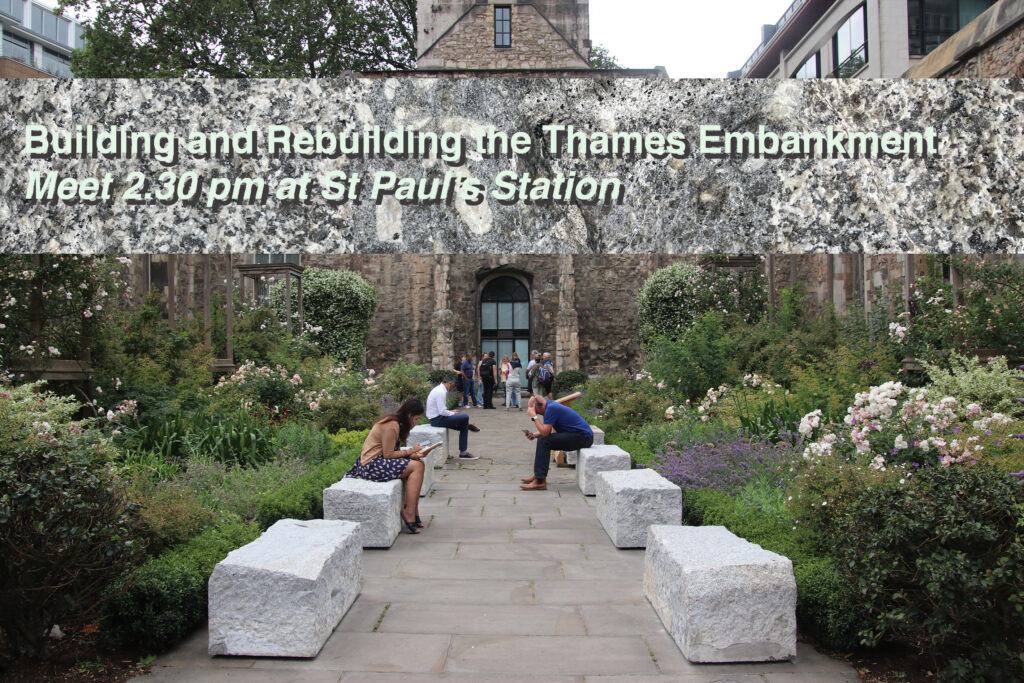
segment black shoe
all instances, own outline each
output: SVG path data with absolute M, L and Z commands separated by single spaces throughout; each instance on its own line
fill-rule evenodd
M 417 527 L 421 529 L 425 527 L 419 515 L 417 515 L 415 519 L 414 523 Z
M 403 522 L 408 532 L 412 534 L 420 534 L 420 528 L 413 522 L 407 521 L 403 519 Z

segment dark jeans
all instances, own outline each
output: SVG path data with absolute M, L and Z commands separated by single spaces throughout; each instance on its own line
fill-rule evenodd
M 495 386 L 494 378 L 485 376 L 482 380 L 483 388 L 483 404 L 484 408 L 493 408 L 492 400 Z
M 474 390 L 474 379 L 466 379 L 463 381 L 462 406 L 477 405 Z
M 462 413 L 450 416 L 439 416 L 429 420 L 430 425 L 434 427 L 441 427 L 459 431 L 459 448 L 460 454 L 466 453 L 468 447 L 469 415 Z
M 534 476 L 538 479 L 546 479 L 549 471 L 552 450 L 568 451 L 591 447 L 593 443 L 593 434 L 586 434 L 578 432 L 567 432 L 557 433 L 553 432 L 547 436 L 536 439 L 536 445 L 534 469 Z

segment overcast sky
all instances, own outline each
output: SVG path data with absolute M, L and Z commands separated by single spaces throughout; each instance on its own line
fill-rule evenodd
M 725 77 L 728 72 L 740 69 L 759 44 L 762 24 L 775 23 L 794 0 L 716 0 L 708 3 L 692 0 L 590 0 L 590 34 L 594 44 L 606 46 L 624 68 L 649 68 L 660 65 L 666 67 L 671 78 Z

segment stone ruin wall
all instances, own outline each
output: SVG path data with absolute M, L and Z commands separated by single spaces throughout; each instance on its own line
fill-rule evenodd
M 970 57 L 957 65 L 942 76 L 950 78 L 1024 78 L 1024 20 Z

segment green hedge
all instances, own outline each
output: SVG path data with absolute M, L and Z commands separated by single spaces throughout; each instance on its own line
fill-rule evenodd
M 184 545 L 149 560 L 132 575 L 117 582 L 113 587 L 106 620 L 108 635 L 121 644 L 139 645 L 151 652 L 158 652 L 172 646 L 207 618 L 207 582 L 215 566 L 231 551 L 256 539 L 261 532 L 280 519 L 322 519 L 322 491 L 342 478 L 358 456 L 358 451 L 347 450 L 341 458 L 320 465 L 307 475 L 265 496 L 259 503 L 256 522 L 240 522 L 225 524 L 199 535 Z
M 324 489 L 339 481 L 351 467 L 359 453 L 348 452 L 340 459 L 321 465 L 303 477 L 265 496 L 260 502 L 257 509 L 257 520 L 261 529 L 265 529 L 280 519 L 319 519 L 323 517 L 322 495 Z
M 781 491 L 752 484 L 736 496 L 713 490 L 683 491 L 684 523 L 702 525 L 723 525 L 738 536 L 792 560 L 798 593 L 797 616 L 800 629 L 826 646 L 838 649 L 852 649 L 860 644 L 858 633 L 865 625 L 856 595 L 849 583 L 839 573 L 835 558 L 819 554 L 811 543 L 794 530 L 795 522 L 781 503 Z
M 204 621 L 207 614 L 207 582 L 216 564 L 225 558 L 229 552 L 250 542 L 259 536 L 259 530 L 255 523 L 232 523 L 204 532 L 184 545 L 147 561 L 132 575 L 115 584 L 107 608 L 106 630 L 121 645 L 138 645 L 150 652 L 158 652 L 171 646 Z

